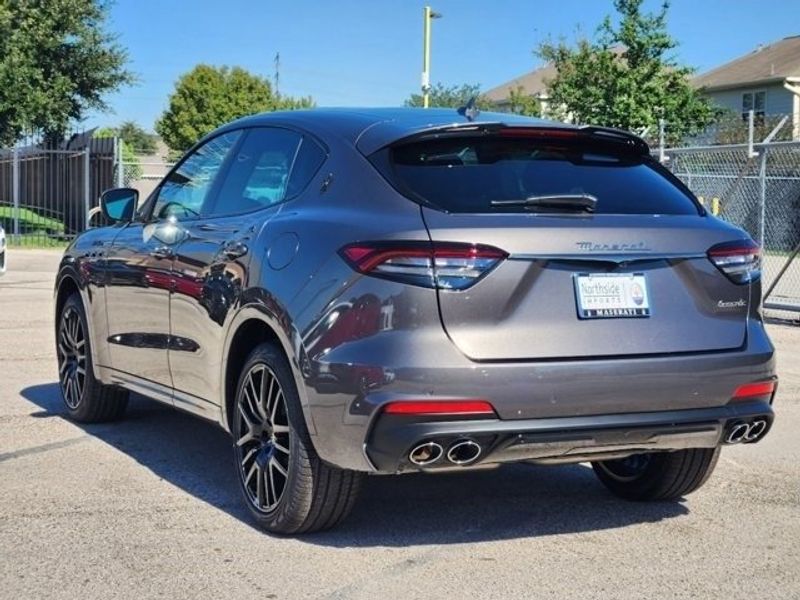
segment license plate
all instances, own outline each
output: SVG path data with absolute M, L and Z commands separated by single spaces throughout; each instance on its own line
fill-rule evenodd
M 640 273 L 635 274 L 576 274 L 574 278 L 578 316 L 582 319 L 609 318 L 627 318 L 650 317 L 650 301 L 647 288 L 645 275 Z

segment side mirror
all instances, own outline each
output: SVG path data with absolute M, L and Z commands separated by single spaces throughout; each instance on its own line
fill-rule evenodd
M 103 214 L 111 223 L 131 221 L 138 203 L 138 199 L 139 195 L 138 191 L 132 188 L 115 188 L 103 192 L 100 198 L 100 204 Z

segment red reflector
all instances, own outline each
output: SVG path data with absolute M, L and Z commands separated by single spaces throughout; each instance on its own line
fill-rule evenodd
M 733 398 L 744 398 L 770 395 L 775 391 L 776 383 L 773 379 L 770 381 L 766 381 L 750 383 L 739 386 L 734 393 Z
M 495 411 L 490 403 L 483 400 L 423 401 L 408 400 L 387 403 L 383 411 L 388 414 L 424 415 L 428 414 L 445 415 L 494 415 Z

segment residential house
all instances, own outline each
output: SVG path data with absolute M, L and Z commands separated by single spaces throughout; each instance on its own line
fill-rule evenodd
M 547 114 L 548 101 L 547 88 L 547 82 L 556 76 L 556 68 L 549 63 L 530 72 L 499 85 L 485 92 L 484 96 L 494 103 L 493 109 L 502 112 L 511 112 L 510 97 L 512 91 L 519 90 L 526 95 L 535 97 L 539 100 L 543 115 Z
M 800 140 L 800 36 L 792 36 L 759 48 L 753 52 L 694 77 L 691 84 L 700 89 L 718 105 L 746 116 L 752 109 L 757 117 L 768 115 L 791 115 L 794 128 L 794 138 Z M 538 98 L 542 103 L 545 115 L 548 101 L 547 82 L 555 76 L 556 70 L 550 63 L 526 74 L 501 84 L 489 90 L 485 95 L 496 104 L 498 110 L 510 110 L 510 90 L 521 89 L 524 93 Z
M 800 138 L 800 36 L 791 36 L 765 46 L 760 46 L 756 50 L 695 77 L 692 82 L 695 87 L 699 88 L 718 105 L 742 114 L 744 119 L 751 109 L 758 118 L 768 115 L 791 115 L 794 128 L 794 138 Z

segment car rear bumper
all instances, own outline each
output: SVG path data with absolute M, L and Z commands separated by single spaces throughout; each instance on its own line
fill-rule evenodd
M 381 332 L 334 349 L 321 360 L 309 360 L 303 376 L 303 400 L 315 449 L 323 460 L 342 468 L 376 472 L 396 472 L 408 467 L 404 462 L 414 444 L 440 434 L 450 438 L 487 435 L 487 441 L 481 440 L 483 461 L 537 460 L 541 462 L 580 461 L 596 447 L 604 452 L 629 452 L 718 445 L 731 418 L 756 417 L 759 410 L 771 422 L 769 399 L 751 415 L 738 414 L 747 404 L 731 404 L 733 393 L 740 385 L 774 378 L 774 351 L 761 322 L 750 320 L 745 347 L 734 351 L 658 356 L 531 362 L 476 363 L 461 355 L 446 337 L 425 330 Z M 384 420 L 386 403 L 414 399 L 485 399 L 493 405 L 498 418 L 456 423 L 421 419 L 400 422 Z
M 381 415 L 376 421 L 365 448 L 367 456 L 377 471 L 390 473 L 424 469 L 433 469 L 508 462 L 528 461 L 546 464 L 570 463 L 618 458 L 641 452 L 671 451 L 689 448 L 713 448 L 725 442 L 728 432 L 741 423 L 748 424 L 763 420 L 765 424 L 749 443 L 758 441 L 766 435 L 773 421 L 773 412 L 768 400 L 732 403 L 721 407 L 688 410 L 556 418 L 513 420 L 488 419 L 449 421 L 426 420 L 404 415 Z M 414 462 L 410 456 L 412 451 L 420 447 L 441 449 L 424 461 Z M 467 452 L 453 449 L 464 441 L 472 443 Z

